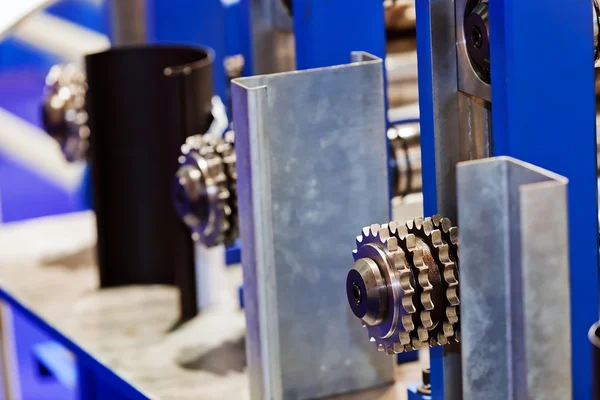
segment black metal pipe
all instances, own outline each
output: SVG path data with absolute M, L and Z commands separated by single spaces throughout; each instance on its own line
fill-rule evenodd
M 185 320 L 197 314 L 194 262 L 194 246 L 188 229 L 175 213 L 171 199 L 172 179 L 177 169 L 181 146 L 189 135 L 204 132 L 212 120 L 211 110 L 212 86 L 212 53 L 196 48 L 164 46 L 140 46 L 113 49 L 85 57 L 88 88 L 86 99 L 91 134 L 90 143 L 90 159 L 93 190 L 93 203 L 97 218 L 100 286 L 104 287 L 138 284 L 177 284 L 181 291 L 181 317 Z

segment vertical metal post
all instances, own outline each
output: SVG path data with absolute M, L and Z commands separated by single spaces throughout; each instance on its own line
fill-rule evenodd
M 456 164 L 460 159 L 460 147 L 457 93 L 457 61 L 455 41 L 455 16 L 454 1 L 425 0 L 416 2 L 417 24 L 417 40 L 421 134 L 424 211 L 425 215 L 441 214 L 455 221 L 457 214 L 456 191 Z M 430 349 L 432 397 L 437 400 L 462 398 L 460 359 L 460 351 L 458 345 Z
M 259 75 L 271 73 L 291 71 L 295 69 L 295 59 L 293 43 L 293 34 L 292 19 L 286 12 L 281 0 L 242 0 L 242 5 L 245 9 L 247 27 L 250 40 L 248 44 L 247 42 L 250 58 L 247 62 L 253 75 Z
M 595 113 L 593 31 L 591 1 L 581 0 L 565 2 L 561 0 L 507 0 L 489 2 L 490 18 L 493 122 L 494 150 L 496 155 L 509 155 L 558 173 L 569 179 L 568 199 L 569 209 L 569 242 L 573 245 L 570 254 L 572 357 L 574 375 L 573 396 L 577 399 L 589 398 L 591 385 L 591 350 L 587 338 L 588 329 L 598 318 L 598 248 Z
M 109 10 L 110 20 L 110 40 L 113 45 L 125 45 L 142 44 L 147 41 L 147 23 L 146 0 L 108 0 L 107 5 Z

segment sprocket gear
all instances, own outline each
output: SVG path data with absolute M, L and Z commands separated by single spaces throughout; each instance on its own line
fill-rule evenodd
M 57 64 L 52 67 L 46 77 L 43 102 L 41 112 L 44 130 L 58 142 L 65 157 L 69 162 L 85 160 L 88 152 L 90 131 L 88 125 L 88 115 L 85 109 L 85 97 L 87 89 L 86 77 L 82 67 L 75 64 Z
M 233 139 L 227 140 L 206 135 L 196 135 L 188 138 L 182 148 L 182 154 L 179 159 L 180 167 L 176 174 L 173 188 L 175 208 L 182 219 L 192 230 L 192 238 L 208 247 L 212 247 L 220 244 L 231 245 L 238 237 L 236 175 L 231 172 L 235 169 L 235 154 L 233 146 Z
M 455 278 L 456 265 L 450 255 L 451 251 L 450 246 L 444 239 L 440 229 L 439 216 L 435 216 L 432 218 L 418 218 L 413 221 L 407 221 L 408 230 L 425 243 L 435 261 L 440 279 L 440 284 L 437 285 L 438 303 L 437 310 L 434 309 L 428 316 L 431 318 L 430 323 L 427 327 L 429 330 L 429 342 L 431 346 L 447 344 L 450 338 L 454 336 L 454 323 L 458 322 L 455 306 L 456 302 L 450 300 L 449 295 L 450 291 L 455 291 L 455 286 L 450 287 L 459 281 Z M 458 301 L 457 298 L 450 296 L 454 300 Z
M 391 354 L 420 348 L 424 343 L 432 346 L 443 345 L 458 341 L 459 333 L 457 326 L 459 317 L 458 242 L 458 232 L 448 219 L 436 215 L 430 218 L 418 218 L 403 224 L 393 221 L 388 224 L 367 226 L 357 238 L 357 249 L 353 252 L 355 263 L 347 278 L 347 294 L 352 311 L 367 327 L 370 339 L 376 343 L 378 349 Z
M 347 285 L 349 291 L 348 295 L 353 299 L 352 307 L 355 314 L 359 315 L 367 329 L 370 340 L 376 343 L 378 350 L 393 354 L 412 349 L 412 341 L 410 333 L 415 329 L 413 315 L 417 310 L 413 300 L 416 286 L 412 272 L 403 251 L 399 246 L 397 238 L 391 235 L 388 225 L 379 225 L 375 224 L 364 228 L 361 235 L 356 238 L 357 248 L 354 252 L 355 263 L 353 269 L 348 276 Z M 377 292 L 384 287 L 391 289 L 385 293 L 381 292 L 382 296 L 378 297 Z M 365 302 L 361 301 L 370 297 L 371 301 Z M 378 282 L 373 287 L 371 280 Z

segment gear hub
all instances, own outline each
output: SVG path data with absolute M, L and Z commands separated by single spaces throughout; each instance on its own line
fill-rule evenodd
M 182 147 L 182 154 L 179 159 L 180 167 L 176 174 L 173 186 L 173 201 L 176 209 L 181 218 L 192 231 L 192 238 L 208 247 L 212 247 L 221 244 L 232 245 L 238 236 L 236 156 L 235 158 L 233 131 L 226 133 L 223 139 L 205 135 L 198 135 L 190 137 Z
M 458 232 L 449 220 L 436 216 L 425 219 L 421 218 L 402 224 L 394 222 L 366 227 L 357 239 L 357 248 L 354 252 L 354 264 L 347 277 L 346 288 L 349 304 L 355 316 L 359 318 L 367 329 L 370 340 L 376 344 L 378 350 L 393 354 L 418 349 L 424 345 L 439 346 L 459 340 L 458 319 L 459 314 L 458 269 Z

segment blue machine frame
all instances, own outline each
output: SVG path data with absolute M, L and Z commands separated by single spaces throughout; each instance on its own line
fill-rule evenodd
M 525 1 L 511 0 L 500 2 L 490 2 L 490 24 L 504 29 L 491 29 L 491 56 L 494 81 L 502 83 L 492 94 L 495 155 L 509 155 L 561 174 L 569 179 L 569 222 L 571 301 L 572 364 L 574 399 L 589 398 L 591 392 L 592 356 L 587 334 L 592 324 L 598 320 L 598 266 L 597 181 L 595 80 L 594 76 L 592 8 L 589 1 L 570 1 L 567 6 L 562 1 L 534 0 Z M 522 42 L 524 36 L 534 49 Z
M 490 2 L 492 92 L 494 155 L 508 155 L 535 164 L 569 178 L 569 240 L 571 244 L 570 264 L 572 356 L 574 399 L 589 398 L 591 390 L 591 348 L 587 339 L 588 328 L 598 319 L 598 249 L 595 110 L 592 9 L 589 1 L 570 1 L 568 5 L 558 0 L 506 0 Z M 439 0 L 416 0 L 421 120 L 424 207 L 426 216 L 437 213 L 435 164 L 434 123 L 435 107 L 431 99 L 435 90 L 432 69 L 431 11 Z M 433 349 L 431 359 L 433 399 L 444 399 L 442 349 Z M 561 327 L 556 327 L 557 334 L 561 334 Z

